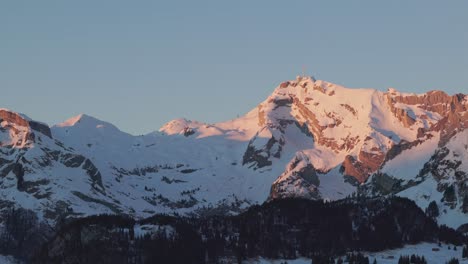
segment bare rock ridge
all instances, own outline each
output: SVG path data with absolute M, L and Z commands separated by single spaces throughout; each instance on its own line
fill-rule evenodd
M 0 200 L 33 210 L 40 216 L 51 221 L 71 215 L 126 212 L 137 217 L 145 217 L 157 213 L 236 213 L 252 204 L 290 197 L 336 200 L 359 192 L 365 195 L 399 195 L 412 199 L 424 209 L 434 200 L 441 209 L 440 221 L 452 226 L 468 223 L 468 174 L 468 96 L 463 94 L 449 95 L 441 91 L 416 94 L 403 93 L 393 89 L 384 92 L 373 89 L 352 89 L 310 77 L 299 77 L 278 85 L 269 97 L 243 116 L 224 122 L 210 124 L 184 119 L 171 120 L 158 131 L 139 136 L 127 134 L 111 124 L 86 115 L 80 115 L 51 127 L 6 109 L 0 109 Z
M 6 121 L 7 122 L 11 124 L 13 124 L 24 127 L 28 127 L 33 130 L 41 133 L 49 137 L 50 138 L 52 138 L 51 131 L 49 127 L 46 124 L 31 120 L 29 120 L 16 113 L 7 110 L 1 109 L 0 110 L 0 122 Z
M 450 96 L 442 91 L 431 91 L 423 95 L 403 95 L 394 91 L 387 94 L 388 103 L 393 113 L 406 125 L 411 125 L 415 122 L 413 118 L 409 116 L 408 112 L 394 106 L 397 104 L 403 104 L 417 106 L 418 108 L 426 110 L 432 113 L 437 113 L 442 117 L 439 122 L 432 124 L 428 131 L 441 131 L 442 135 L 441 146 L 458 130 L 468 127 L 468 109 L 466 95 L 462 94 L 457 94 Z M 419 116 L 423 119 L 427 119 L 427 116 Z M 427 131 L 423 129 L 421 134 Z

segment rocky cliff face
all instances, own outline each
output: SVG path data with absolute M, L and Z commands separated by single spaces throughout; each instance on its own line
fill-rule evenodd
M 42 217 L 53 220 L 70 215 L 82 215 L 125 212 L 138 217 L 145 217 L 157 213 L 234 213 L 255 203 L 288 197 L 303 197 L 311 199 L 341 199 L 358 191 L 371 195 L 395 194 L 412 198 L 423 208 L 434 199 L 446 212 L 439 218 L 445 223 L 455 225 L 460 223 L 448 221 L 459 213 L 463 222 L 468 208 L 466 185 L 467 158 L 465 145 L 468 120 L 468 96 L 460 94 L 451 96 L 437 90 L 423 94 L 409 94 L 390 89 L 386 92 L 369 89 L 351 89 L 309 77 L 299 77 L 280 84 L 269 97 L 244 116 L 225 122 L 210 124 L 182 119 L 173 120 L 162 127 L 160 131 L 141 136 L 133 136 L 121 131 L 113 125 L 83 114 L 52 127 L 7 110 L 0 110 L 0 199 L 34 210 Z
M 303 153 L 298 153 L 288 165 L 284 172 L 272 185 L 269 199 L 271 200 L 283 198 L 305 197 L 311 199 L 318 199 L 319 197 L 318 189 L 320 182 L 315 169 L 307 156 Z
M 25 129 L 30 130 L 36 131 L 50 138 L 51 138 L 51 130 L 46 124 L 31 120 L 30 119 L 13 112 L 4 109 L 0 109 L 0 122 L 5 122 L 3 128 L 7 127 L 13 130 L 14 133 L 17 133 L 17 127 L 21 127 Z M 33 137 L 33 134 L 29 134 L 29 137 Z
M 459 131 L 468 127 L 468 111 L 467 96 L 462 94 L 458 94 L 451 96 L 448 95 L 442 91 L 431 91 L 422 95 L 403 95 L 393 90 L 387 94 L 387 100 L 391 110 L 399 120 L 406 124 L 414 123 L 414 119 L 408 115 L 409 111 L 414 111 L 409 108 L 405 109 L 395 107 L 399 105 L 405 105 L 425 110 L 434 115 L 435 114 L 439 115 L 439 120 L 431 125 L 428 129 L 421 129 L 421 135 L 430 131 L 441 132 L 441 139 L 440 146 L 444 145 L 451 137 Z M 427 121 L 428 117 L 424 115 L 420 115 L 419 117 Z
M 73 190 L 82 189 L 100 196 L 105 195 L 105 189 L 102 183 L 102 176 L 91 160 L 76 152 L 71 148 L 66 146 L 61 142 L 52 138 L 51 131 L 47 125 L 29 119 L 16 113 L 6 110 L 0 110 L 1 127 L 0 132 L 1 141 L 0 154 L 0 199 L 6 206 L 13 202 L 22 207 L 33 210 L 43 217 L 53 221 L 67 214 L 72 214 L 73 196 Z

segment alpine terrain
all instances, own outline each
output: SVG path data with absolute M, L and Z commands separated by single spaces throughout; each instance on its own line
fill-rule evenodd
M 223 214 L 234 215 L 252 205 L 284 198 L 299 198 L 332 201 L 354 196 L 397 196 L 409 198 L 425 211 L 432 202 L 438 207 L 438 213 L 434 215 L 438 222 L 456 228 L 468 222 L 468 103 L 468 96 L 464 94 L 449 95 L 441 91 L 432 91 L 422 94 L 410 94 L 391 89 L 385 92 L 372 89 L 353 89 L 309 77 L 298 77 L 294 80 L 281 83 L 267 99 L 241 117 L 221 123 L 210 124 L 182 119 L 171 120 L 157 131 L 142 136 L 133 136 L 120 130 L 111 124 L 86 115 L 80 115 L 50 127 L 21 114 L 5 109 L 0 109 L 0 205 L 2 209 L 17 207 L 30 210 L 46 222 L 53 223 L 70 216 L 78 217 L 99 214 L 127 214 L 138 219 L 160 213 L 190 215 Z

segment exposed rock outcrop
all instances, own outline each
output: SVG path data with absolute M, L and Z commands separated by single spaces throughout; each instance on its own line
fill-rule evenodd
M 381 149 L 375 147 L 370 150 L 374 151 L 371 153 L 361 150 L 359 153 L 357 158 L 349 155 L 346 156 L 341 169 L 343 175 L 347 176 L 351 176 L 355 178 L 359 183 L 365 182 L 370 175 L 381 167 L 384 161 L 385 153 L 381 151 Z
M 189 127 L 185 127 L 183 131 L 183 135 L 186 137 L 190 136 L 191 135 L 195 134 L 195 133 L 194 129 Z
M 269 198 L 270 200 L 282 198 L 289 198 L 296 197 L 312 199 L 318 199 L 320 196 L 317 189 L 320 184 L 320 182 L 316 171 L 309 159 L 304 153 L 298 153 L 288 165 L 286 170 L 272 185 Z
M 42 123 L 31 120 L 29 120 L 23 117 L 16 113 L 9 111 L 1 109 L 0 110 L 0 122 L 5 121 L 9 123 L 24 127 L 28 127 L 35 131 L 37 131 L 45 135 L 50 138 L 52 138 L 51 132 L 49 127 L 46 125 Z
M 243 156 L 243 165 L 250 164 L 256 168 L 261 168 L 266 166 L 270 166 L 272 164 L 271 157 L 280 158 L 281 156 L 281 152 L 285 142 L 284 138 L 282 134 L 281 129 L 277 128 L 271 128 L 273 132 L 270 137 L 264 145 L 259 144 L 257 141 L 265 140 L 259 137 L 258 135 L 252 139 L 249 143 L 245 152 Z M 269 128 L 265 127 L 264 130 L 268 130 Z
M 436 113 L 441 116 L 441 119 L 430 127 L 429 131 L 441 132 L 441 142 L 440 146 L 443 146 L 456 132 L 468 127 L 468 96 L 463 94 L 457 94 L 450 96 L 442 91 L 433 91 L 420 95 L 410 95 L 398 93 L 394 91 L 387 93 L 387 101 L 391 110 L 400 121 L 407 127 L 412 126 L 415 122 L 414 118 L 409 116 L 406 110 L 394 106 L 398 103 L 400 104 L 413 105 L 425 110 Z

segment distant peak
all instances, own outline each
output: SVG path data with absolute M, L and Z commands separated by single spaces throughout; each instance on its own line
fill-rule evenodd
M 394 88 L 391 87 L 387 89 L 388 94 L 389 93 L 393 93 L 391 94 L 395 93 L 398 93 L 398 90 Z
M 185 118 L 176 118 L 164 124 L 163 125 L 160 129 L 159 131 L 161 131 L 165 130 L 169 128 L 175 127 L 179 127 L 188 126 L 191 122 L 191 121 Z
M 51 134 L 49 126 L 47 124 L 33 120 L 27 116 L 23 114 L 12 111 L 4 108 L 0 108 L 0 120 L 15 124 L 23 127 L 27 127 L 42 133 L 43 134 L 51 138 Z
M 310 81 L 314 82 L 317 80 L 312 76 L 302 76 L 298 75 L 297 77 L 296 75 L 296 81 L 300 82 L 303 81 L 301 82 Z
M 58 127 L 63 127 L 74 126 L 79 123 L 84 119 L 93 118 L 85 114 L 80 114 L 78 115 L 68 119 L 65 121 L 56 125 Z
M 98 127 L 96 128 L 111 127 L 117 129 L 115 126 L 107 122 L 98 119 L 89 115 L 85 114 L 80 114 L 67 120 L 61 123 L 55 125 L 55 127 L 72 127 L 76 126 L 85 127 Z
M 162 132 L 169 135 L 178 134 L 186 134 L 186 131 L 189 130 L 193 131 L 193 129 L 207 124 L 190 120 L 189 120 L 185 118 L 179 118 L 168 122 L 162 126 L 159 130 L 159 132 Z
M 296 76 L 296 79 L 294 80 L 285 81 L 281 83 L 280 82 L 279 88 L 286 88 L 290 86 L 295 87 L 299 85 L 300 86 L 305 87 L 309 85 L 313 85 L 316 81 L 316 80 L 314 77 L 310 76 Z
M 296 79 L 293 81 L 289 81 L 292 83 L 302 84 L 307 83 L 315 83 L 316 81 L 316 79 L 314 77 L 310 76 L 296 76 Z
M 83 131 L 87 131 L 90 133 L 96 133 L 100 134 L 105 133 L 108 135 L 120 135 L 124 134 L 129 135 L 126 133 L 121 131 L 114 125 L 108 122 L 100 120 L 94 117 L 84 114 L 80 114 L 67 120 L 61 123 L 57 124 L 52 127 L 53 131 L 58 134 L 63 133 L 59 131 L 64 131 L 67 133 L 74 131 L 79 134 L 85 132 Z
M 6 108 L 0 108 L 0 112 L 7 113 L 11 114 L 9 115 L 14 115 L 18 116 L 27 121 L 31 121 L 32 119 L 26 115 Z

